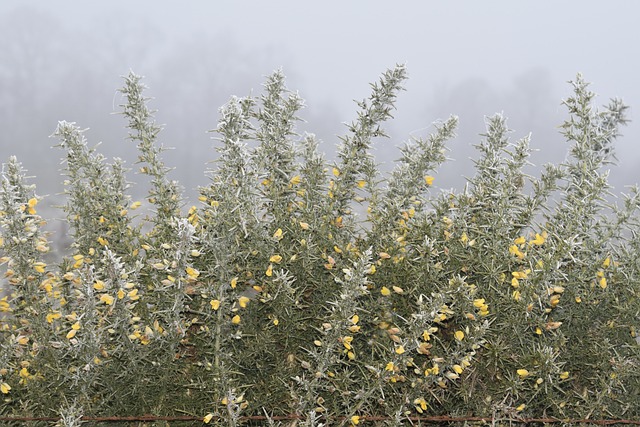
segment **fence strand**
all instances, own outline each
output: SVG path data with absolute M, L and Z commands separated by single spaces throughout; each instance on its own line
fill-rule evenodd
M 479 416 L 460 417 L 442 416 L 412 416 L 403 418 L 411 422 L 438 423 L 479 422 L 493 423 L 501 421 L 520 424 L 578 424 L 613 425 L 640 425 L 640 420 L 626 419 L 570 419 L 548 418 L 514 418 Z M 202 422 L 203 418 L 194 416 L 165 416 L 144 415 L 140 416 L 84 416 L 80 419 L 84 422 L 100 422 L 104 423 L 115 422 L 147 422 L 160 421 L 189 422 Z M 239 417 L 241 421 L 294 421 L 304 418 L 294 413 L 289 415 L 271 416 L 260 415 Z M 0 421 L 13 422 L 58 422 L 60 417 L 16 417 L 0 416 Z M 386 416 L 361 416 L 359 421 L 387 421 L 393 418 Z M 338 416 L 329 418 L 335 421 L 341 421 L 347 418 Z

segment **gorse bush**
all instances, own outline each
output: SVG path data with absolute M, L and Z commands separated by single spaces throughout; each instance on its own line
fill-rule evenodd
M 616 99 L 600 110 L 593 107 L 593 94 L 580 76 L 572 83 L 574 94 L 564 102 L 570 116 L 560 129 L 571 146 L 566 162 L 545 167 L 538 179 L 523 173 L 530 151 L 528 137 L 511 143 L 505 117 L 488 117 L 474 173 L 463 191 L 435 192 L 432 186 L 458 122 L 455 116 L 434 125 L 432 134 L 406 143 L 392 173 L 383 179 L 370 152 L 373 139 L 385 135 L 382 124 L 389 119 L 407 71 L 401 65 L 381 75 L 342 138 L 334 164 L 324 160 L 313 135 L 296 135 L 295 126 L 303 100 L 287 89 L 281 71 L 268 76 L 262 97 L 233 98 L 221 109 L 217 129 L 219 158 L 195 205 L 188 208 L 161 157 L 160 129 L 147 105 L 140 77 L 130 73 L 121 90 L 131 143 L 138 144 L 140 173 L 150 176 L 146 215 L 134 215 L 141 202 L 131 200 L 122 162 L 109 163 L 87 144 L 82 129 L 61 121 L 54 133 L 66 155 L 66 216 L 73 238 L 70 255 L 56 262 L 48 261 L 49 244 L 37 206 L 40 199 L 14 157 L 4 166 L 1 192 L 2 260 L 6 267 L 6 295 L 0 301 L 0 379 L 2 416 L 60 416 L 59 425 L 79 425 L 82 416 L 194 415 L 211 424 L 238 426 L 250 416 L 297 414 L 299 426 L 368 424 L 403 425 L 413 417 L 431 415 L 580 419 L 640 418 L 640 345 L 635 331 L 640 325 L 640 226 L 637 215 L 640 197 L 634 188 L 620 206 L 608 204 L 607 172 L 619 126 L 625 123 L 625 106 Z

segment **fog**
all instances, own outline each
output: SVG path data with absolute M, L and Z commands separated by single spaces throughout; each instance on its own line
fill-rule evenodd
M 166 152 L 166 162 L 177 169 L 173 173 L 193 199 L 197 186 L 208 183 L 204 172 L 216 155 L 210 129 L 216 128 L 219 107 L 232 95 L 259 95 L 265 76 L 282 67 L 290 89 L 297 90 L 306 102 L 298 132 L 315 132 L 323 142 L 322 148 L 330 159 L 346 123 L 356 118 L 355 102 L 369 96 L 369 85 L 386 69 L 406 62 L 410 78 L 398 100 L 395 120 L 386 126 L 391 138 L 376 141 L 376 155 L 387 171 L 398 156 L 397 147 L 412 136 L 426 136 L 432 122 L 456 113 L 461 121 L 458 138 L 450 143 L 452 160 L 437 175 L 437 188 L 461 188 L 464 176 L 472 175 L 473 144 L 479 142 L 485 116 L 500 112 L 508 117 L 514 140 L 532 133 L 533 164 L 563 160 L 567 147 L 557 129 L 566 116 L 561 100 L 572 92 L 568 82 L 581 72 L 603 105 L 612 97 L 621 97 L 630 107 L 630 120 L 616 148 L 618 166 L 612 169 L 611 180 L 617 191 L 638 181 L 640 124 L 632 120 L 640 102 L 640 67 L 635 49 L 640 38 L 637 22 L 640 6 L 631 1 L 541 1 L 533 2 L 339 1 L 309 2 L 291 1 L 218 1 L 214 2 L 122 1 L 99 2 L 3 0 L 0 4 L 0 159 L 4 163 L 10 155 L 18 155 L 47 201 L 61 203 L 62 179 L 59 174 L 61 151 L 50 136 L 59 120 L 73 121 L 87 130 L 86 138 L 108 157 L 122 157 L 133 169 L 136 156 L 134 144 L 126 140 L 125 120 L 119 114 L 121 77 L 131 70 L 144 76 L 157 121 L 165 126 L 159 140 L 175 150 Z

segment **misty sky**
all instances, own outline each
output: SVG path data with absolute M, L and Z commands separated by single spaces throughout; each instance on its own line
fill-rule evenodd
M 159 122 L 165 125 L 162 143 L 176 148 L 168 162 L 177 167 L 176 175 L 189 191 L 207 182 L 203 175 L 206 159 L 214 157 L 212 135 L 205 132 L 216 127 L 218 107 L 232 95 L 259 95 L 265 74 L 282 67 L 291 89 L 298 90 L 308 104 L 301 116 L 307 121 L 300 129 L 317 133 L 330 157 L 344 123 L 355 119 L 355 100 L 368 96 L 370 83 L 394 63 L 407 63 L 410 78 L 397 103 L 396 120 L 387 126 L 392 139 L 377 143 L 378 158 L 389 163 L 398 153 L 389 147 L 400 145 L 409 135 L 424 136 L 432 122 L 456 113 L 462 119 L 459 137 L 451 144 L 453 163 L 442 169 L 441 187 L 460 187 L 458 176 L 471 174 L 467 158 L 474 155 L 470 147 L 479 141 L 485 115 L 504 112 L 516 139 L 532 132 L 532 147 L 542 150 L 531 158 L 536 164 L 563 159 L 566 148 L 556 129 L 566 115 L 559 101 L 571 93 L 567 82 L 581 71 L 602 104 L 617 95 L 632 107 L 629 116 L 634 121 L 640 102 L 640 65 L 638 57 L 640 3 L 629 1 L 380 1 L 376 0 L 307 2 L 301 1 L 114 1 L 104 2 L 3 0 L 0 4 L 0 96 L 0 123 L 6 130 L 0 134 L 0 157 L 4 163 L 10 154 L 17 154 L 32 174 L 38 176 L 39 193 L 56 193 L 60 188 L 50 187 L 51 177 L 39 177 L 57 159 L 63 152 L 48 149 L 56 142 L 49 138 L 58 120 L 75 121 L 87 129 L 91 145 L 103 141 L 100 149 L 110 156 L 124 157 L 130 164 L 135 160 L 124 142 L 123 119 L 110 113 L 118 111 L 120 78 L 130 70 L 145 76 Z M 639 123 L 631 121 L 617 147 L 618 166 L 610 177 L 616 188 L 640 181 Z

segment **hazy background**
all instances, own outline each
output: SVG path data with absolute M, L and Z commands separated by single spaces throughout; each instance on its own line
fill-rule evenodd
M 216 157 L 209 129 L 216 128 L 219 107 L 232 95 L 259 95 L 264 77 L 281 66 L 288 77 L 288 86 L 307 100 L 299 131 L 315 132 L 324 142 L 322 149 L 331 157 L 344 125 L 356 117 L 355 102 L 369 95 L 369 84 L 395 63 L 407 63 L 410 78 L 397 104 L 396 119 L 386 126 L 392 138 L 376 142 L 376 153 L 388 168 L 398 155 L 397 147 L 411 135 L 426 135 L 432 122 L 456 113 L 460 118 L 459 137 L 450 144 L 452 161 L 437 174 L 437 188 L 461 188 L 463 175 L 472 175 L 470 158 L 484 128 L 484 116 L 503 111 L 516 139 L 532 132 L 532 147 L 539 150 L 531 159 L 536 164 L 562 160 L 567 148 L 556 128 L 566 116 L 560 101 L 572 92 L 567 82 L 581 71 L 602 104 L 619 95 L 631 106 L 631 120 L 640 105 L 640 68 L 638 55 L 640 3 L 629 1 L 372 1 L 202 1 L 174 2 L 154 0 L 92 2 L 77 0 L 53 1 L 1 0 L 0 5 L 0 162 L 15 154 L 35 177 L 39 194 L 48 196 L 47 201 L 61 203 L 62 180 L 58 174 L 62 150 L 49 148 L 57 142 L 49 137 L 59 120 L 73 121 L 90 129 L 86 134 L 91 146 L 101 142 L 100 150 L 108 157 L 123 157 L 132 168 L 135 160 L 135 145 L 125 140 L 124 118 L 113 113 L 119 111 L 121 79 L 130 69 L 145 76 L 158 122 L 166 126 L 159 139 L 176 150 L 166 153 L 167 163 L 177 168 L 174 174 L 194 200 L 196 186 L 207 185 L 206 162 Z M 625 184 L 638 183 L 640 123 L 632 121 L 616 149 L 620 165 L 612 170 L 611 181 L 620 192 Z M 139 185 L 133 192 L 143 194 L 147 189 Z

